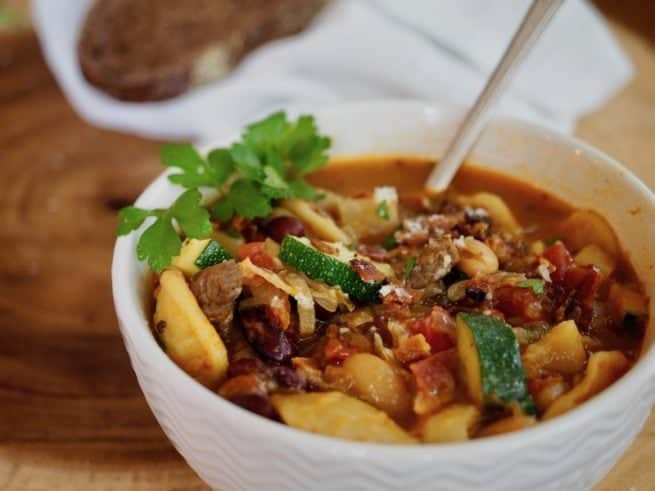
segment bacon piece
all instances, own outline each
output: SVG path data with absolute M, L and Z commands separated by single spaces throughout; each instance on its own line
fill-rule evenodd
M 350 266 L 359 276 L 362 280 L 369 283 L 373 283 L 383 281 L 386 276 L 371 263 L 367 261 L 360 259 L 356 258 L 349 261 Z
M 335 248 L 330 244 L 324 241 L 318 239 L 310 238 L 311 244 L 318 250 L 324 253 L 332 255 L 336 254 L 339 251 Z
M 359 244 L 357 247 L 357 251 L 361 254 L 366 256 L 376 261 L 385 261 L 388 259 L 389 255 L 388 251 L 382 247 L 378 245 L 364 244 Z

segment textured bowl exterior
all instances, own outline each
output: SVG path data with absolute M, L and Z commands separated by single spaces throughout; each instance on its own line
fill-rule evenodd
M 647 418 L 655 398 L 655 356 L 652 349 L 645 349 L 640 361 L 623 379 L 583 406 L 563 416 L 517 433 L 457 444 L 420 446 L 397 446 L 355 443 L 304 433 L 264 419 L 232 405 L 193 381 L 168 359 L 155 342 L 149 330 L 143 291 L 143 267 L 134 258 L 134 236 L 117 240 L 112 271 L 115 304 L 123 337 L 138 381 L 155 416 L 174 445 L 193 468 L 212 488 L 223 491 L 238 490 L 385 490 L 408 489 L 472 490 L 585 490 L 601 479 L 633 440 Z M 615 226 L 651 298 L 655 290 L 653 255 L 650 249 L 655 240 L 655 199 L 641 183 L 609 158 L 579 142 L 536 127 L 502 119 L 492 123 L 474 151 L 474 162 L 529 180 L 579 206 L 593 207 L 607 216 Z M 334 137 L 334 156 L 401 155 L 438 157 L 461 112 L 440 110 L 427 104 L 411 102 L 382 102 L 354 104 L 317 113 L 320 129 Z M 157 206 L 171 202 L 179 191 L 160 176 L 137 201 L 142 206 Z M 650 348 L 654 335 L 651 322 L 646 347 Z

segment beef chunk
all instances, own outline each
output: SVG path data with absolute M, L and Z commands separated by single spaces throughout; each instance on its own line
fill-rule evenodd
M 417 259 L 413 270 L 408 279 L 410 287 L 418 289 L 425 288 L 433 285 L 447 275 L 458 260 L 459 256 L 458 252 L 452 240 L 448 235 L 437 239 L 431 239 L 428 243 L 421 251 Z
M 222 329 L 228 328 L 233 319 L 235 301 L 242 292 L 242 280 L 240 268 L 233 260 L 228 260 L 207 268 L 197 273 L 191 282 L 191 289 L 196 297 L 201 308 L 210 321 Z

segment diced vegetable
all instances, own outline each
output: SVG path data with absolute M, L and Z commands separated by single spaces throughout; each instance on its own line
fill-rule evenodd
M 544 415 L 544 419 L 548 419 L 562 414 L 574 408 L 598 394 L 622 376 L 630 368 L 630 363 L 623 353 L 616 351 L 602 351 L 591 355 L 583 378 L 575 387 L 552 403 Z
M 615 258 L 619 252 L 619 245 L 615 234 L 611 227 L 605 219 L 597 213 L 591 210 L 577 210 L 570 215 L 561 225 L 562 235 L 566 238 L 566 242 L 574 251 L 578 251 L 582 249 L 590 243 L 595 244 Z
M 521 360 L 518 342 L 511 327 L 496 317 L 474 314 L 459 313 L 457 317 L 457 349 L 462 365 L 466 382 L 470 396 L 478 405 L 508 405 L 518 402 L 527 414 L 534 414 L 533 402 L 527 391 L 524 371 Z
M 211 239 L 186 239 L 183 244 L 180 255 L 173 258 L 172 266 L 180 270 L 186 274 L 192 276 L 201 270 L 231 258 L 230 254 L 218 243 Z
M 518 230 L 520 226 L 506 202 L 499 196 L 495 194 L 487 192 L 480 192 L 469 196 L 460 196 L 456 199 L 460 204 L 465 205 L 479 207 L 486 209 L 492 219 L 494 224 L 507 231 L 514 232 Z
M 228 366 L 228 357 L 226 349 L 216 330 L 201 310 L 182 273 L 175 269 L 167 269 L 162 273 L 156 300 L 156 307 L 154 321 L 159 338 L 163 343 L 167 353 L 176 364 L 199 382 L 209 387 L 214 387 L 225 378 Z
M 538 341 L 528 345 L 522 357 L 523 365 L 528 378 L 538 377 L 545 371 L 553 371 L 563 374 L 575 374 L 583 369 L 587 360 L 587 355 L 584 347 L 583 340 L 574 321 L 568 320 L 555 326 L 542 338 Z
M 210 240 L 202 252 L 197 258 L 194 264 L 201 269 L 204 269 L 211 266 L 232 258 L 232 256 L 217 242 L 213 240 Z
M 305 238 L 300 238 L 292 236 L 286 236 L 281 245 L 280 259 L 286 263 L 298 269 L 311 278 L 322 281 L 330 285 L 338 285 L 346 293 L 356 300 L 362 302 L 375 302 L 378 298 L 378 293 L 383 282 L 370 283 L 363 281 L 357 273 L 351 268 L 349 264 L 341 259 L 318 250 Z M 354 256 L 353 252 L 348 251 Z
M 639 317 L 644 317 L 648 315 L 648 298 L 641 293 L 625 285 L 617 283 L 613 283 L 610 288 L 609 295 L 609 299 L 616 309 L 621 318 L 625 317 L 628 313 Z
M 606 252 L 600 247 L 595 244 L 589 244 L 579 251 L 574 258 L 576 263 L 581 266 L 591 265 L 596 266 L 605 277 L 610 276 L 616 267 L 616 262 L 613 256 Z
M 283 394 L 275 394 L 271 396 L 271 401 L 285 423 L 292 427 L 328 436 L 358 441 L 400 444 L 410 444 L 417 443 L 416 439 L 409 434 L 399 426 L 384 412 L 364 402 L 339 392 L 325 392 L 321 393 Z
M 429 443 L 443 443 L 468 440 L 471 436 L 479 424 L 481 415 L 479 410 L 475 405 L 453 404 L 430 416 L 421 427 L 421 437 L 424 442 Z
M 187 275 L 191 276 L 197 273 L 201 269 L 194 263 L 202 253 L 212 239 L 186 239 L 183 244 L 179 255 L 173 258 L 171 265 L 183 272 Z
M 281 206 L 289 210 L 297 216 L 320 238 L 325 240 L 349 244 L 353 241 L 344 231 L 340 229 L 331 217 L 316 210 L 312 206 L 309 202 L 298 199 L 287 199 L 282 202 Z

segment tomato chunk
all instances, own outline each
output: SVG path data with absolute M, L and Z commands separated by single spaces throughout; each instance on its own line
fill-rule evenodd
M 239 245 L 237 252 L 239 259 L 242 260 L 249 258 L 253 264 L 264 268 L 273 269 L 275 264 L 272 257 L 268 253 L 265 246 L 265 242 L 250 242 Z
M 433 353 L 435 353 L 449 349 L 453 347 L 455 343 L 455 322 L 451 315 L 444 309 L 438 306 L 433 308 L 429 316 L 414 320 L 409 321 L 406 325 L 407 329 L 413 334 L 422 334 L 430 346 Z
M 553 282 L 557 284 L 563 282 L 566 276 L 567 271 L 569 270 L 574 263 L 572 255 L 561 241 L 557 241 L 543 252 L 543 257 L 546 259 L 556 268 L 550 275 Z

